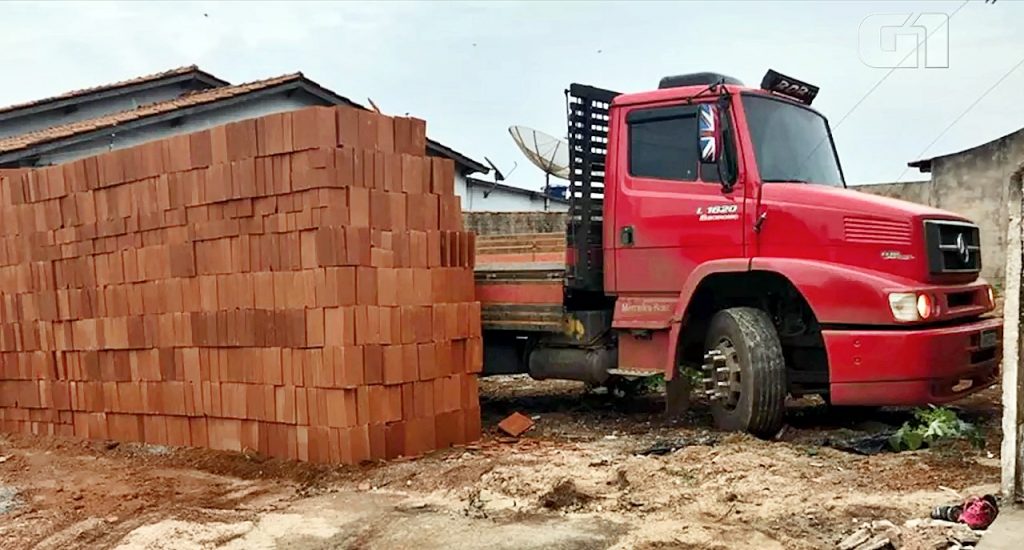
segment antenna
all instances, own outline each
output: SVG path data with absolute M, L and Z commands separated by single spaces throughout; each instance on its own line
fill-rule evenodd
M 372 109 L 377 112 L 375 113 L 382 114 L 381 110 L 379 108 L 376 104 L 372 99 L 368 97 L 367 99 L 372 108 Z
M 540 131 L 521 126 L 510 126 L 509 132 L 515 142 L 527 158 L 545 173 L 545 179 L 544 196 L 548 196 L 550 185 L 550 176 L 566 180 L 570 179 L 569 160 L 569 147 L 565 141 Z

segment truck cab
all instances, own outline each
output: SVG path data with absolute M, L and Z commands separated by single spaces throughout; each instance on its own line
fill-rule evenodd
M 565 377 L 600 382 L 602 377 L 664 373 L 670 403 L 684 401 L 689 391 L 681 369 L 698 366 L 718 426 L 772 436 L 782 425 L 786 395 L 820 394 L 836 405 L 920 405 L 955 400 L 995 383 L 1000 359 L 1001 321 L 985 317 L 995 307 L 992 289 L 982 278 L 979 227 L 953 213 L 847 189 L 827 119 L 809 106 L 819 89 L 770 70 L 759 88 L 749 88 L 732 78 L 710 72 L 664 78 L 655 91 L 624 94 L 574 84 L 567 93 L 572 182 L 559 330 L 531 337 L 523 362 L 537 378 Z

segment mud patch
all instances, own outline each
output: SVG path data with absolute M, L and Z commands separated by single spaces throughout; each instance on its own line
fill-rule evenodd
M 547 509 L 558 510 L 573 510 L 581 508 L 594 499 L 594 497 L 578 490 L 574 482 L 568 479 L 564 479 L 557 483 L 552 489 L 540 496 L 540 502 L 541 506 Z

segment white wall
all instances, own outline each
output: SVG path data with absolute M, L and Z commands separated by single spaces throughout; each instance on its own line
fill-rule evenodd
M 196 87 L 192 82 L 174 82 L 169 84 L 136 91 L 129 94 L 119 95 L 82 103 L 75 106 L 75 110 L 67 114 L 62 107 L 36 112 L 28 112 L 23 115 L 13 116 L 0 121 L 0 138 L 23 134 L 73 122 L 96 118 L 113 113 L 133 110 L 140 106 L 173 99 Z
M 262 97 L 221 108 L 214 108 L 207 112 L 185 117 L 176 127 L 170 121 L 155 125 L 149 125 L 134 131 L 118 131 L 115 127 L 110 135 L 70 145 L 40 155 L 39 165 L 59 164 L 103 153 L 115 149 L 121 149 L 179 134 L 195 132 L 241 120 L 261 117 L 270 114 L 289 111 L 322 103 L 307 94 L 296 94 L 289 96 L 283 92 L 269 97 Z
M 456 175 L 456 192 L 461 198 L 462 211 L 517 212 L 542 211 L 565 212 L 568 208 L 567 204 L 524 194 L 513 193 L 503 189 L 490 189 L 478 185 L 468 186 L 463 176 Z

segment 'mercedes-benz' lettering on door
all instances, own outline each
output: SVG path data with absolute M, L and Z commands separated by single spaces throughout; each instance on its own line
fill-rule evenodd
M 711 221 L 734 220 L 738 220 L 738 206 L 734 204 L 727 204 L 723 205 L 713 205 L 705 207 L 697 207 L 697 213 L 699 221 Z

